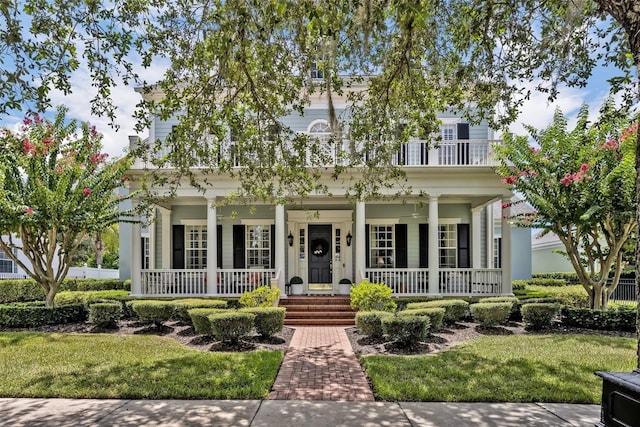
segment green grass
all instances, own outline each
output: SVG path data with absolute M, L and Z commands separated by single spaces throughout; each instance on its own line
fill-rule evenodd
M 595 370 L 631 372 L 636 366 L 636 340 L 629 338 L 620 338 L 580 335 L 516 335 L 512 336 L 488 336 L 467 343 L 445 352 L 429 356 L 368 356 L 360 359 L 371 380 L 376 398 L 380 400 L 401 401 L 473 401 L 496 402 L 535 402 L 600 403 L 602 380 L 594 375 Z
M 189 349 L 170 339 L 154 336 L 128 336 L 101 334 L 55 334 L 16 332 L 12 333 L 0 333 L 0 397 L 119 398 L 134 398 L 157 399 L 164 398 L 187 399 L 261 399 L 267 396 L 276 376 L 283 356 L 281 352 L 259 351 L 248 353 L 225 353 L 201 352 Z

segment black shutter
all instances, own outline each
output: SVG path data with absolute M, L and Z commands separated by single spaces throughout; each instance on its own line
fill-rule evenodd
M 419 268 L 428 268 L 428 224 L 424 223 L 419 224 Z
M 470 268 L 469 233 L 469 224 L 457 224 L 458 256 L 458 268 Z
M 502 266 L 502 238 L 500 237 L 501 238 L 497 238 L 497 249 L 498 253 L 497 266 L 494 266 L 494 268 L 501 268 Z
M 172 263 L 173 264 L 172 269 L 185 269 L 185 230 L 184 225 L 173 225 L 172 228 L 173 252 Z
M 275 242 L 276 232 L 276 228 L 274 224 L 272 224 L 270 228 L 271 239 L 270 242 L 270 266 L 267 268 L 275 268 L 275 249 L 276 245 Z
M 139 240 L 141 240 L 141 245 L 140 247 L 142 248 L 141 253 L 141 264 L 140 264 L 142 269 L 148 269 L 151 267 L 150 266 L 146 264 L 145 253 L 145 237 L 143 237 Z
M 233 225 L 233 268 L 236 269 L 245 268 L 245 225 Z
M 370 266 L 370 228 L 369 224 L 365 224 L 365 245 L 366 263 L 366 267 L 369 268 Z
M 458 165 L 465 165 L 469 164 L 469 142 L 458 142 Z M 458 140 L 469 140 L 469 123 L 457 123 L 457 136 Z
M 216 227 L 217 233 L 217 243 L 216 241 L 217 249 L 217 268 L 222 268 L 222 263 L 223 265 L 222 258 L 223 260 L 222 253 L 223 242 L 222 237 L 222 225 L 218 224 Z
M 395 266 L 397 268 L 407 268 L 408 264 L 408 255 L 407 228 L 407 224 L 395 224 L 395 257 L 396 255 Z

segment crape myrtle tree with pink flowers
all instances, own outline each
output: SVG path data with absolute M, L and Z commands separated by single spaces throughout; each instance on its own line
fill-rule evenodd
M 496 147 L 500 165 L 497 170 L 514 192 L 521 193 L 534 209 L 534 213 L 517 215 L 512 218 L 515 224 L 555 233 L 564 245 L 568 257 L 582 285 L 588 294 L 591 308 L 605 310 L 610 296 L 617 286 L 623 266 L 624 245 L 631 239 L 636 226 L 635 205 L 635 144 L 637 136 L 637 123 L 633 125 L 624 112 L 616 111 L 611 100 L 606 100 L 595 123 L 590 122 L 587 105 L 581 108 L 575 127 L 569 131 L 567 119 L 560 110 L 556 110 L 553 122 L 548 128 L 539 131 L 532 127 L 527 127 L 531 137 L 504 134 L 504 146 Z M 611 272 L 613 280 L 607 281 Z M 530 138 L 535 142 L 530 146 Z
M 44 289 L 46 306 L 53 306 L 55 296 L 71 265 L 73 256 L 84 235 L 94 235 L 109 226 L 123 220 L 132 220 L 133 211 L 119 212 L 118 207 L 123 199 L 116 190 L 121 186 L 132 161 L 130 156 L 107 162 L 107 154 L 102 152 L 101 135 L 95 128 L 86 123 L 80 125 L 65 118 L 66 109 L 59 109 L 54 121 L 45 120 L 38 114 L 28 115 L 18 129 L 0 129 L 0 236 L 0 248 Z M 30 262 L 25 263 L 15 255 L 15 251 L 21 251 Z M 134 192 L 124 198 L 134 197 Z

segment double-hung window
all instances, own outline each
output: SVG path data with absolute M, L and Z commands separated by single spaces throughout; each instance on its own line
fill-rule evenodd
M 185 245 L 186 267 L 188 269 L 206 269 L 207 265 L 207 227 L 202 225 L 187 225 L 185 228 Z
M 268 225 L 248 225 L 246 228 L 246 266 L 249 268 L 253 267 L 270 268 L 271 264 L 271 227 Z
M 438 240 L 439 244 L 439 266 L 443 268 L 457 268 L 457 228 L 456 224 L 439 224 Z
M 17 267 L 14 261 L 8 257 L 8 256 L 4 251 L 0 249 L 0 273 L 17 273 Z
M 369 255 L 370 259 L 370 266 L 374 268 L 393 268 L 395 265 L 395 246 L 394 225 L 377 225 L 372 224 L 370 227 L 370 234 L 369 238 L 370 244 L 370 251 Z

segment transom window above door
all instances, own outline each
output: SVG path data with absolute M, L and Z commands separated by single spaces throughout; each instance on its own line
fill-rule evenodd
M 330 125 L 328 121 L 324 120 L 317 120 L 313 122 L 309 125 L 308 132 L 310 133 L 330 133 L 331 131 Z

